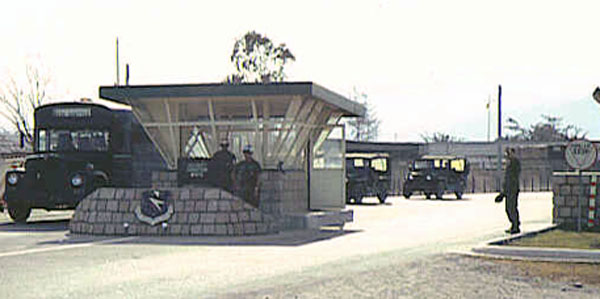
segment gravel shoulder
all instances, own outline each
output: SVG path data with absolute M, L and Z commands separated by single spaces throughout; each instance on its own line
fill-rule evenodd
M 338 265 L 338 271 L 325 273 L 316 268 L 286 275 L 285 279 L 279 278 L 270 279 L 269 286 L 257 281 L 257 287 L 233 293 L 218 294 L 218 298 L 399 298 L 565 298 L 569 297 L 582 298 L 600 298 L 600 284 L 590 285 L 583 283 L 575 276 L 539 276 L 543 274 L 515 262 L 500 261 L 470 257 L 456 254 L 437 254 L 410 260 L 387 255 L 390 260 L 385 266 L 376 262 L 371 267 L 344 265 Z M 359 268 L 363 270 L 351 271 Z M 357 263 L 362 261 L 351 261 Z

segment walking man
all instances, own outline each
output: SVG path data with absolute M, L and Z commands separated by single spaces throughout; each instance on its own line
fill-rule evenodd
M 496 198 L 496 202 L 500 202 L 504 196 L 506 198 L 505 207 L 508 218 L 511 223 L 510 229 L 506 230 L 507 233 L 514 234 L 520 233 L 520 227 L 518 208 L 519 180 L 520 173 L 521 169 L 520 162 L 516 157 L 515 150 L 514 148 L 507 148 L 505 153 L 508 161 L 508 164 L 505 171 L 504 183 L 502 193 Z

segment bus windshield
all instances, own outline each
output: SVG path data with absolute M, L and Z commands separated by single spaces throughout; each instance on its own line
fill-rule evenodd
M 38 132 L 38 141 L 36 144 L 36 151 L 41 152 L 49 151 L 52 152 L 78 151 L 85 152 L 103 152 L 108 150 L 109 144 L 109 131 L 89 130 L 76 130 L 72 131 L 66 130 L 57 130 L 51 129 L 47 131 L 41 128 Z

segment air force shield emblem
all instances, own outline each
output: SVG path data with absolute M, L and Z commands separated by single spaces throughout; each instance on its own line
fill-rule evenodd
M 170 192 L 166 191 L 152 190 L 144 193 L 140 205 L 135 210 L 135 214 L 137 219 L 153 226 L 157 224 L 168 220 L 173 213 L 173 208 L 170 202 Z

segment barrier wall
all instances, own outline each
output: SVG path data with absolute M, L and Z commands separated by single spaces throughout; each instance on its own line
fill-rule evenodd
M 215 188 L 171 188 L 161 189 L 161 192 L 168 192 L 167 203 L 172 209 L 172 213 L 168 219 L 155 224 L 151 224 L 141 221 L 137 215 L 141 209 L 142 201 L 150 189 L 126 188 L 100 188 L 82 200 L 77 207 L 69 226 L 71 232 L 77 234 L 106 235 L 177 235 L 181 236 L 196 235 L 223 236 L 251 235 L 275 233 L 279 231 L 279 227 L 275 217 L 267 214 L 225 191 Z

